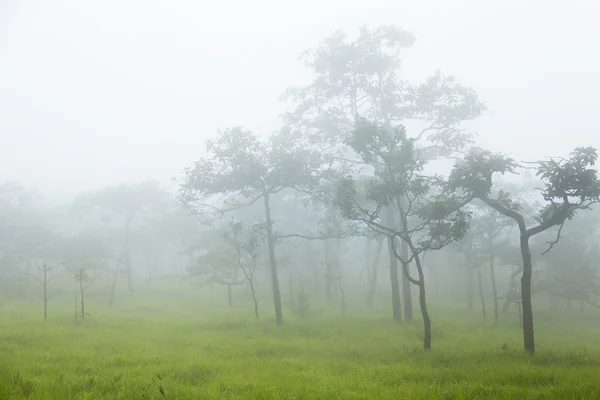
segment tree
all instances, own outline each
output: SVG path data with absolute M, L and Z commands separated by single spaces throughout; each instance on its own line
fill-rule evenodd
M 477 200 L 472 203 L 473 207 L 470 208 L 472 214 L 469 241 L 465 246 L 459 246 L 459 250 L 466 256 L 468 261 L 475 269 L 479 278 L 481 273 L 480 268 L 483 261 L 482 256 L 486 257 L 489 264 L 494 312 L 494 322 L 498 324 L 499 314 L 498 292 L 496 279 L 495 264 L 498 248 L 509 243 L 509 237 L 502 238 L 502 233 L 509 233 L 509 228 L 513 226 L 512 220 L 481 202 Z
M 460 240 L 456 242 L 455 248 L 462 254 L 467 262 L 465 268 L 467 272 L 467 292 L 469 308 L 473 310 L 473 292 L 472 288 L 473 284 L 472 279 L 473 270 L 477 275 L 479 296 L 482 308 L 482 312 L 484 323 L 487 323 L 487 318 L 486 307 L 482 283 L 481 268 L 483 261 L 482 253 L 478 247 L 479 233 L 471 231 Z
M 262 225 L 256 225 L 246 228 L 242 223 L 231 220 L 228 224 L 228 230 L 224 233 L 224 238 L 235 251 L 236 255 L 236 263 L 243 273 L 246 280 L 250 287 L 252 297 L 254 304 L 254 316 L 259 320 L 259 307 L 255 287 L 254 277 L 257 270 L 258 251 L 262 241 L 262 233 L 264 230 Z
M 236 127 L 220 132 L 216 139 L 208 141 L 206 146 L 209 156 L 196 162 L 194 166 L 185 170 L 184 180 L 180 188 L 179 197 L 184 206 L 196 213 L 211 211 L 220 216 L 224 214 L 262 201 L 264 209 L 264 221 L 268 248 L 273 299 L 277 324 L 283 324 L 283 315 L 275 246 L 276 237 L 271 206 L 271 200 L 273 196 L 285 190 L 308 190 L 316 185 L 319 172 L 323 166 L 320 156 L 308 148 L 301 142 L 290 135 L 287 130 L 271 136 L 267 141 L 262 141 L 252 132 Z
M 441 176 L 430 176 L 423 173 L 424 163 L 418 161 L 413 139 L 408 139 L 402 126 L 397 127 L 391 135 L 384 129 L 364 120 L 357 128 L 350 140 L 351 147 L 367 161 L 377 160 L 380 168 L 374 169 L 373 174 L 356 178 L 349 176 L 341 181 L 338 189 L 337 204 L 346 218 L 363 222 L 372 229 L 387 236 L 393 253 L 402 265 L 404 273 L 412 284 L 419 288 L 419 302 L 424 324 L 424 349 L 428 351 L 431 347 L 431 322 L 427 306 L 425 280 L 422 258 L 427 251 L 438 250 L 463 236 L 467 232 L 469 215 L 460 209 L 471 199 L 463 199 L 445 194 L 445 183 Z M 396 237 L 407 243 L 410 253 L 408 258 L 397 252 Z M 413 260 L 419 277 L 412 277 L 407 266 Z M 390 224 L 391 218 L 381 215 L 384 209 L 388 214 L 392 209 L 396 217 L 394 224 Z M 404 197 L 405 202 L 398 201 Z
M 171 206 L 171 200 L 169 194 L 159 187 L 155 181 L 148 181 L 137 184 L 110 186 L 97 191 L 83 194 L 76 198 L 72 206 L 73 211 L 98 223 L 108 225 L 122 229 L 122 251 L 118 258 L 119 262 L 123 264 L 129 292 L 134 294 L 133 273 L 133 268 L 131 260 L 132 227 L 140 215 L 146 216 L 163 212 Z M 117 265 L 115 278 L 119 270 Z
M 546 253 L 560 240 L 562 228 L 567 220 L 571 220 L 578 211 L 589 209 L 592 204 L 600 201 L 600 186 L 596 169 L 590 168 L 595 165 L 597 158 L 596 149 L 589 147 L 577 147 L 567 159 L 553 159 L 537 162 L 537 175 L 543 182 L 541 193 L 543 199 L 546 203 L 535 218 L 535 223 L 529 229 L 525 214 L 519 212 L 521 206 L 512 200 L 509 193 L 501 190 L 493 197 L 492 192 L 495 174 L 515 173 L 520 166 L 511 158 L 479 149 L 473 149 L 464 159 L 457 162 L 451 174 L 451 186 L 453 190 L 460 189 L 469 196 L 477 198 L 493 209 L 515 221 L 520 233 L 520 248 L 523 265 L 523 272 L 521 280 L 521 287 L 524 348 L 532 356 L 535 352 L 534 327 L 532 303 L 532 273 L 533 267 L 530 246 L 530 238 L 553 227 L 558 227 L 556 239 L 550 242 Z
M 48 319 L 47 318 L 47 304 L 50 299 L 58 294 L 61 290 L 58 290 L 51 294 L 48 291 L 48 285 L 58 276 L 49 276 L 53 268 L 47 264 L 49 263 L 44 262 L 41 266 L 38 266 L 38 270 L 40 277 L 32 276 L 42 287 L 43 292 L 41 296 L 37 294 L 35 295 L 41 299 L 42 299 L 44 308 L 44 320 Z
M 221 241 L 219 241 L 205 253 L 198 257 L 195 264 L 189 268 L 189 273 L 190 277 L 199 278 L 203 284 L 216 284 L 226 286 L 227 290 L 228 305 L 232 307 L 232 287 L 243 284 L 245 280 L 242 275 L 236 259 L 236 255 L 229 246 Z
M 90 275 L 90 269 L 86 267 L 82 262 L 78 267 L 71 268 L 67 267 L 72 273 L 75 281 L 78 286 L 79 304 L 79 314 L 82 321 L 85 319 L 85 302 L 84 300 L 85 294 L 95 279 L 100 276 L 100 273 L 94 275 Z M 78 313 L 76 308 L 75 318 L 78 319 Z
M 473 90 L 458 83 L 455 78 L 445 76 L 439 71 L 419 85 L 401 79 L 402 54 L 415 43 L 415 35 L 397 26 L 385 25 L 371 29 L 363 26 L 357 38 L 351 41 L 343 31 L 337 31 L 324 39 L 316 49 L 305 52 L 301 58 L 314 77 L 311 83 L 303 87 L 288 89 L 282 98 L 293 100 L 296 104 L 296 109 L 286 115 L 287 124 L 307 136 L 312 144 L 328 152 L 328 158 L 339 163 L 359 164 L 364 162 L 347 144 L 347 140 L 360 120 L 364 118 L 382 127 L 391 134 L 395 125 L 415 126 L 415 147 L 419 148 L 419 158 L 422 162 L 451 155 L 469 141 L 470 135 L 461 129 L 460 123 L 479 117 L 485 108 Z M 392 304 L 395 318 L 400 315 L 400 300 L 394 256 L 391 259 Z M 409 280 L 402 274 L 404 313 L 407 320 L 412 319 L 412 302 Z M 409 250 L 407 244 L 403 242 L 400 247 L 403 257 L 408 260 Z M 392 254 L 391 243 L 388 239 L 388 254 Z M 404 197 L 398 201 L 406 206 Z M 375 165 L 370 160 L 366 164 Z

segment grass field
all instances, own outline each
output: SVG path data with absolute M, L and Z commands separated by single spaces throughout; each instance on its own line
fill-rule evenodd
M 515 313 L 497 326 L 483 327 L 479 314 L 447 310 L 432 304 L 434 330 L 433 349 L 429 354 L 421 350 L 420 321 L 409 324 L 391 322 L 384 303 L 378 312 L 342 316 L 334 309 L 316 312 L 305 319 L 292 318 L 288 313 L 285 326 L 276 327 L 269 303 L 263 301 L 263 320 L 255 321 L 251 315 L 251 305 L 243 300 L 235 309 L 215 308 L 205 301 L 160 301 L 155 297 L 137 295 L 135 300 L 111 309 L 90 299 L 88 309 L 92 316 L 79 325 L 73 323 L 72 312 L 64 300 L 52 300 L 48 321 L 42 321 L 39 301 L 7 302 L 0 305 L 0 398 L 58 399 L 395 399 L 600 399 L 600 314 L 591 310 L 587 313 L 572 312 L 558 317 L 540 311 L 537 316 L 537 354 L 533 359 L 521 352 L 521 339 Z

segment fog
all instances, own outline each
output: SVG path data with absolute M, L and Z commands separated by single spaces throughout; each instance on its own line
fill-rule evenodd
M 308 74 L 296 58 L 303 51 L 313 47 L 336 28 L 355 33 L 361 25 L 397 24 L 415 33 L 417 42 L 404 58 L 403 73 L 409 78 L 422 79 L 438 68 L 476 90 L 490 110 L 473 125 L 486 147 L 513 154 L 517 158 L 561 155 L 576 143 L 599 144 L 595 131 L 598 121 L 600 52 L 597 2 L 581 0 L 568 5 L 559 1 L 512 1 L 488 3 L 472 1 L 369 2 L 368 6 L 360 2 L 224 2 L 207 6 L 195 1 L 106 1 L 100 2 L 3 0 L 0 36 L 0 180 L 16 180 L 54 196 L 71 196 L 81 189 L 91 189 L 117 182 L 134 182 L 152 177 L 166 183 L 202 153 L 204 140 L 227 126 L 242 125 L 266 136 L 278 127 L 279 115 L 287 108 L 277 99 L 286 87 L 306 83 Z
M 598 398 L 600 390 L 596 383 L 582 384 L 600 366 L 600 212 L 600 178 L 596 167 L 600 120 L 600 4 L 593 1 L 359 1 L 251 2 L 148 1 L 0 0 L 0 355 L 0 398 L 429 398 L 537 398 L 532 381 L 550 398 Z

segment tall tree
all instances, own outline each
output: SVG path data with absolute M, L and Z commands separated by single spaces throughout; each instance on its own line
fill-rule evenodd
M 308 148 L 300 141 L 294 138 L 286 131 L 273 135 L 266 141 L 261 141 L 254 133 L 238 127 L 221 131 L 216 139 L 208 141 L 206 148 L 209 155 L 201 159 L 185 171 L 184 179 L 179 191 L 181 203 L 196 213 L 210 211 L 219 215 L 252 205 L 262 200 L 264 211 L 264 219 L 269 256 L 271 280 L 275 313 L 277 324 L 283 324 L 283 314 L 275 248 L 276 235 L 271 205 L 272 197 L 285 190 L 311 190 L 318 182 L 318 175 L 323 166 L 320 156 Z
M 468 214 L 460 210 L 471 199 L 463 199 L 444 194 L 445 186 L 442 177 L 426 175 L 423 171 L 423 163 L 418 160 L 415 153 L 414 140 L 408 139 L 402 126 L 397 127 L 392 135 L 385 129 L 363 120 L 348 143 L 367 161 L 377 160 L 380 168 L 374 169 L 370 175 L 366 174 L 358 177 L 349 176 L 341 181 L 338 189 L 337 204 L 346 218 L 363 222 L 372 229 L 388 236 L 392 252 L 401 263 L 405 275 L 419 290 L 419 303 L 424 325 L 423 347 L 428 351 L 431 347 L 431 322 L 427 306 L 425 279 L 423 268 L 423 255 L 428 251 L 440 249 L 464 235 L 468 227 Z M 407 243 L 410 252 L 408 258 L 398 253 L 396 246 L 396 237 Z M 415 264 L 418 278 L 412 277 L 407 266 L 413 260 Z M 390 224 L 391 218 L 381 215 L 385 211 L 393 210 L 396 218 L 394 223 Z M 398 201 L 405 197 L 406 202 Z
M 533 226 L 529 227 L 525 216 L 521 213 L 519 204 L 513 201 L 508 193 L 501 190 L 493 197 L 492 192 L 495 174 L 515 173 L 520 166 L 511 158 L 475 148 L 462 160 L 456 163 L 451 175 L 451 185 L 453 189 L 459 189 L 471 196 L 479 199 L 492 208 L 515 221 L 520 232 L 520 248 L 523 265 L 523 272 L 521 280 L 521 288 L 524 348 L 532 356 L 535 352 L 534 325 L 532 303 L 532 274 L 533 266 L 529 240 L 534 236 L 551 228 L 558 227 L 556 239 L 549 243 L 548 252 L 560 239 L 561 231 L 566 221 L 571 219 L 578 211 L 589 209 L 592 204 L 600 201 L 600 184 L 596 169 L 590 168 L 595 165 L 597 158 L 596 149 L 589 147 L 577 147 L 567 159 L 553 159 L 537 162 L 537 174 L 543 183 L 541 195 L 546 204 L 537 215 Z
M 464 145 L 469 137 L 460 127 L 461 122 L 477 118 L 485 108 L 473 90 L 460 84 L 452 77 L 447 77 L 438 71 L 421 84 L 414 84 L 402 78 L 402 54 L 415 43 L 415 35 L 397 26 L 385 25 L 371 29 L 364 27 L 353 41 L 340 30 L 325 38 L 316 49 L 305 52 L 302 56 L 303 63 L 314 75 L 312 82 L 306 86 L 287 90 L 282 98 L 293 100 L 297 105 L 295 110 L 286 115 L 288 124 L 296 128 L 311 139 L 312 143 L 330 152 L 330 157 L 338 162 L 363 163 L 345 142 L 361 118 L 366 118 L 392 133 L 393 127 L 402 124 L 415 127 L 416 139 L 415 146 L 420 148 L 419 154 L 420 162 L 449 155 Z M 412 315 L 412 302 L 408 277 L 402 273 L 405 318 L 410 319 Z M 393 274 L 391 274 L 394 308 L 400 303 L 395 286 Z M 402 243 L 401 250 L 404 258 L 408 258 L 409 251 L 407 243 Z M 398 200 L 406 206 L 406 199 L 402 197 Z M 391 240 L 387 248 L 391 252 Z

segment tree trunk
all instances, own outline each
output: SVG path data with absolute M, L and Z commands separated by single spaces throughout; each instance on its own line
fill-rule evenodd
M 412 320 L 413 314 L 412 297 L 411 288 L 411 284 L 406 275 L 405 271 L 409 271 L 410 264 L 406 264 L 406 269 L 403 268 L 402 279 L 402 289 L 404 305 L 404 310 L 405 320 L 408 321 Z M 409 251 L 407 243 L 403 240 L 401 240 L 401 255 L 404 260 L 409 260 Z
M 384 240 L 384 236 L 376 237 L 377 245 L 375 258 L 370 271 L 367 272 L 370 274 L 369 285 L 369 289 L 366 300 L 366 304 L 368 307 L 372 307 L 374 302 L 374 297 L 376 292 L 378 276 L 378 271 Z
M 252 281 L 250 280 L 249 282 L 252 296 L 254 304 L 254 314 L 257 320 L 259 319 L 259 314 L 258 303 L 256 295 L 254 286 Z
M 388 250 L 389 260 L 390 276 L 392 296 L 392 303 L 393 319 L 397 321 L 402 321 L 401 305 L 398 270 L 398 261 L 394 249 L 394 242 L 395 238 L 388 237 Z M 387 225 L 395 228 L 396 224 L 393 207 L 389 207 L 387 210 Z
M 232 307 L 232 286 L 231 284 L 227 284 L 227 288 L 228 304 L 229 307 Z
M 492 288 L 492 293 L 494 305 L 494 323 L 498 324 L 499 318 L 499 308 L 497 290 L 497 286 L 495 276 L 495 268 L 493 246 L 491 242 L 491 238 L 489 238 L 490 244 L 488 249 L 489 253 L 490 272 Z
M 44 275 L 43 286 L 43 290 L 44 310 L 44 320 L 47 320 L 47 303 L 48 299 L 47 294 L 47 283 L 48 285 L 47 276 L 47 269 L 48 269 L 46 264 L 44 264 L 43 271 Z
M 126 275 L 129 293 L 134 295 L 133 277 L 133 273 L 131 264 L 130 259 L 130 226 L 134 217 L 133 212 L 129 217 L 126 222 L 125 230 L 125 261 Z
M 80 299 L 81 305 L 80 309 L 81 313 L 81 318 L 83 321 L 85 317 L 84 304 L 84 297 L 83 278 L 83 274 L 80 274 L 80 289 L 81 301 Z
M 518 275 L 522 272 L 522 267 L 514 271 L 511 275 L 509 281 L 509 286 L 502 309 L 502 313 L 505 314 L 508 310 L 513 301 L 516 291 L 516 279 Z
M 486 307 L 484 297 L 482 281 L 481 272 L 478 267 L 477 269 L 476 267 L 478 282 L 479 295 L 482 308 L 483 319 L 485 324 L 487 322 Z
M 114 304 L 114 300 L 116 288 L 117 279 L 119 271 L 119 265 L 118 262 L 115 270 L 114 275 L 114 276 L 111 288 L 110 298 L 109 303 L 109 307 L 113 306 Z
M 325 279 L 326 299 L 329 304 L 332 300 L 332 277 L 333 273 L 332 268 L 332 259 L 331 242 L 328 238 L 324 240 L 325 250 Z M 327 230 L 329 233 L 329 224 L 327 221 Z
M 426 300 L 426 292 L 423 269 L 419 255 L 416 255 L 414 258 L 419 278 L 419 303 L 424 325 L 424 350 L 430 350 L 431 348 L 432 333 L 431 332 L 431 320 L 428 312 Z
M 275 253 L 275 241 L 273 235 L 273 224 L 271 214 L 269 193 L 265 190 L 264 195 L 264 204 L 266 221 L 267 241 L 269 254 L 270 268 L 273 298 L 275 310 L 276 322 L 279 326 L 283 324 L 283 317 L 281 297 L 278 276 L 277 263 Z
M 393 247 L 393 238 L 388 238 L 388 248 L 390 269 L 390 273 L 392 296 L 392 303 L 393 319 L 397 321 L 401 321 L 402 319 L 401 307 L 400 292 L 398 274 L 398 260 L 394 252 Z
M 521 280 L 521 291 L 522 313 L 524 349 L 531 355 L 535 355 L 534 326 L 532 304 L 532 294 L 531 290 L 532 272 L 532 261 L 529 246 L 529 237 L 523 229 L 521 231 L 520 245 L 523 262 L 523 274 Z
M 570 312 L 572 309 L 572 302 L 571 298 L 568 298 L 567 301 L 567 308 Z
M 467 288 L 466 292 L 467 296 L 467 301 L 469 309 L 469 310 L 473 311 L 474 307 L 473 283 L 473 268 L 471 265 L 467 265 L 466 269 L 467 273 Z

